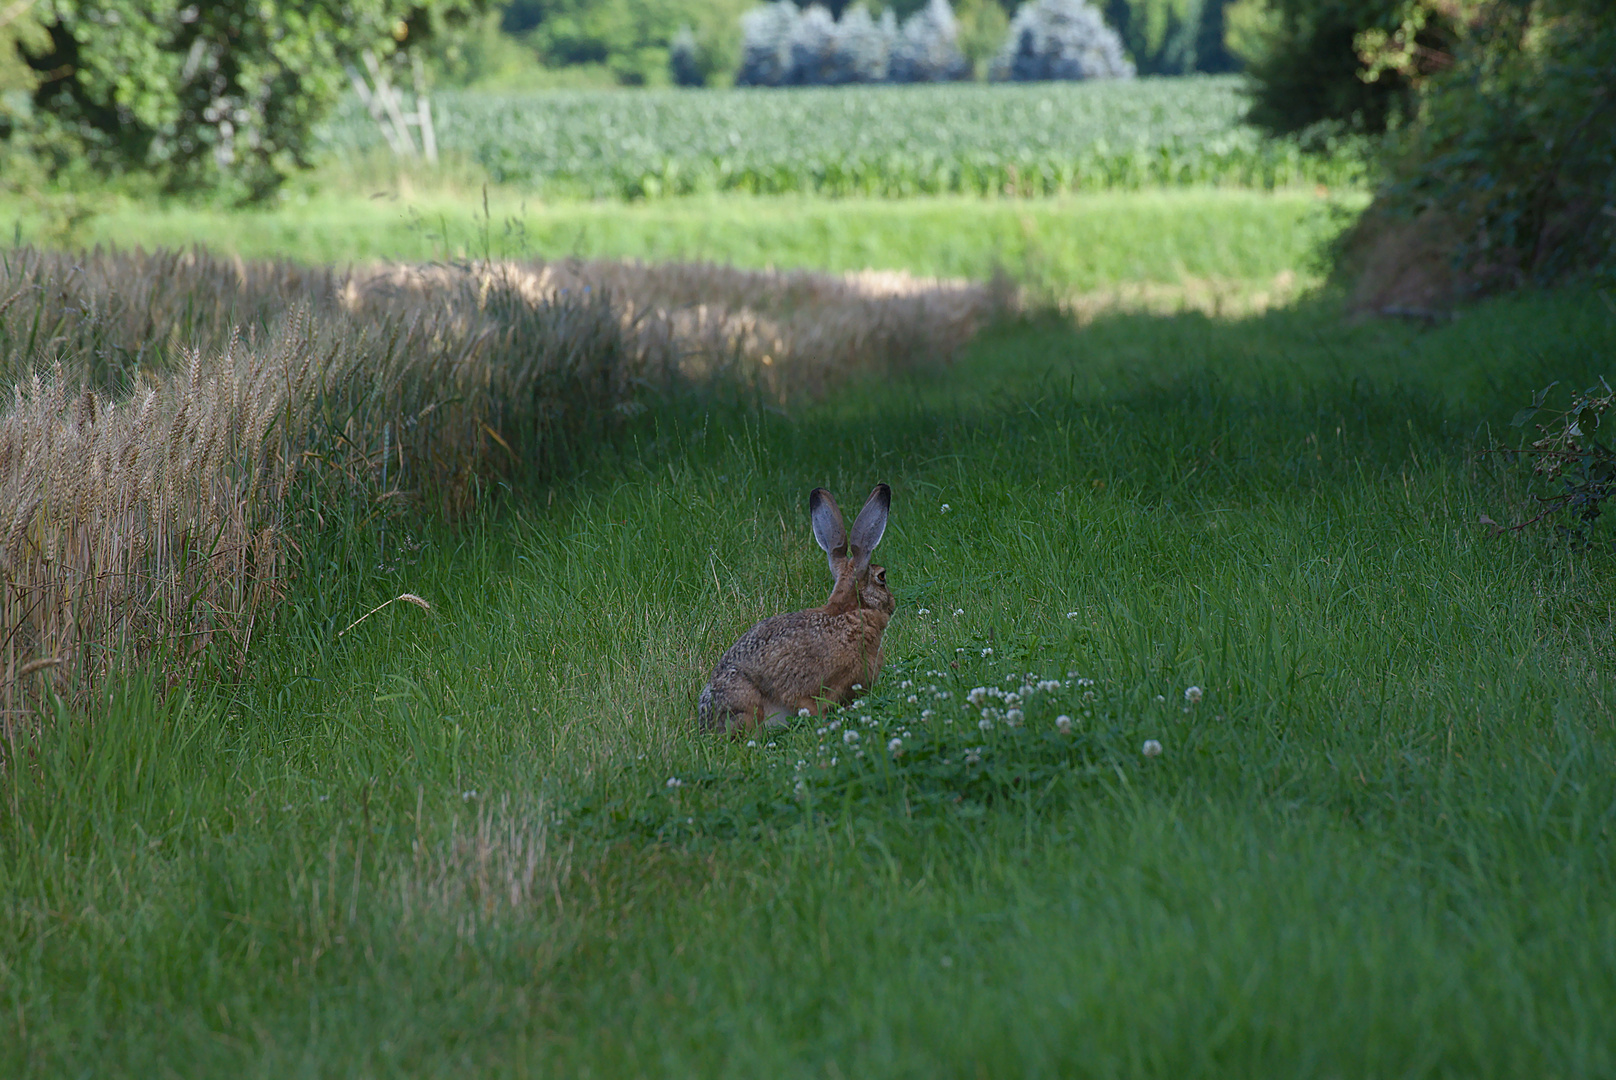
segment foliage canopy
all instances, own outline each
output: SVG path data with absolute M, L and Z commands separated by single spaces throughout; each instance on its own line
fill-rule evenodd
M 21 55 L 38 79 L 27 111 L 0 121 L 0 136 L 37 159 L 52 178 L 63 178 L 83 169 L 102 176 L 149 172 L 168 190 L 221 189 L 238 198 L 255 201 L 272 193 L 292 170 L 308 165 L 312 129 L 348 84 L 344 69 L 369 49 L 383 63 L 483 6 L 485 0 L 82 0 L 53 0 L 38 17 L 47 41 L 20 41 Z

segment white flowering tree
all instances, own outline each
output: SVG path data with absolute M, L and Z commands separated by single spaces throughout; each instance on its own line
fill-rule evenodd
M 958 47 L 958 25 L 948 0 L 929 0 L 928 4 L 905 21 L 893 49 L 889 71 L 889 80 L 895 82 L 928 82 L 955 81 L 971 77 L 971 66 Z
M 997 80 L 1031 81 L 1134 77 L 1134 65 L 1127 59 L 1119 34 L 1106 24 L 1100 12 L 1085 0 L 1029 0 L 1022 4 L 1011 21 L 1006 43 L 990 69 L 990 77 Z

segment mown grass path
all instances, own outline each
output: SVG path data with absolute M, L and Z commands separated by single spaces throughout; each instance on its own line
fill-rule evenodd
M 458 528 L 310 539 L 310 569 L 245 678 L 157 706 L 132 687 L 90 724 L 63 716 L 0 827 L 0 1069 L 7 1075 L 1119 1076 L 1588 1076 L 1616 1070 L 1616 920 L 1610 566 L 1524 537 L 1488 538 L 1475 517 L 1508 513 L 1512 486 L 1475 461 L 1477 442 L 1550 378 L 1588 384 L 1616 344 L 1616 317 L 1595 296 L 1574 293 L 1494 302 L 1445 327 L 1347 326 L 1324 304 L 1243 320 L 1113 315 L 1081 329 L 1040 320 L 989 332 L 960 367 L 929 380 L 867 388 L 788 417 L 710 406 L 656 418 L 555 489 L 508 493 L 487 517 Z M 878 478 L 894 485 L 893 522 L 880 552 L 901 605 L 887 640 L 893 671 L 964 689 L 1011 673 L 1093 677 L 1109 710 L 1101 769 L 1050 773 L 1037 787 L 949 803 L 922 773 L 802 807 L 791 783 L 823 738 L 801 727 L 755 747 L 695 735 L 694 697 L 719 651 L 761 614 L 820 602 L 829 584 L 805 522 L 806 491 L 823 483 L 853 502 Z M 868 706 L 886 723 L 922 723 L 894 685 Z M 434 615 L 398 604 L 339 637 L 355 617 L 404 590 L 429 598 Z

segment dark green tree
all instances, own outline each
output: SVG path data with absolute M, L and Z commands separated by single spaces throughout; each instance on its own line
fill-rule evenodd
M 486 0 L 47 0 L 36 13 L 49 42 L 20 45 L 24 61 L 38 75 L 31 115 L 11 126 L 9 138 L 32 154 L 50 176 L 61 178 L 83 169 L 99 176 L 150 174 L 169 191 L 221 190 L 244 201 L 266 198 L 294 171 L 309 165 L 311 130 L 348 85 L 345 69 L 369 49 L 383 62 L 428 39 L 435 31 L 484 7 Z

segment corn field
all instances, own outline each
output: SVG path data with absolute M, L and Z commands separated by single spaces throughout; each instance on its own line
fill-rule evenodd
M 1227 186 L 1268 189 L 1302 184 L 1353 185 L 1366 181 L 1364 158 L 1352 140 L 1332 138 L 1307 147 L 1295 140 L 1268 140 L 1240 122 L 1246 103 L 1237 77 L 1185 78 L 985 85 L 957 84 L 775 89 L 633 91 L 451 92 L 435 97 L 441 151 L 480 164 L 493 180 L 557 197 L 636 198 L 716 192 L 894 197 L 951 192 L 991 196 L 1036 196 L 1079 191 L 1188 186 Z M 327 148 L 346 155 L 382 147 L 380 132 L 356 102 L 350 102 L 325 130 Z
M 411 501 L 448 516 L 464 512 L 486 479 L 561 469 L 570 451 L 680 388 L 733 379 L 777 401 L 824 393 L 843 379 L 946 360 L 1010 298 L 988 287 L 886 274 L 755 273 L 718 266 L 594 262 L 379 266 L 345 271 L 172 252 L 63 255 L 18 248 L 0 256 L 0 378 L 9 401 L 0 412 L 0 707 L 7 733 L 49 693 L 81 695 L 123 664 L 156 665 L 171 682 L 185 679 L 203 657 L 240 663 L 295 563 L 296 532 L 325 525 L 313 488 L 368 502 L 380 513 Z

